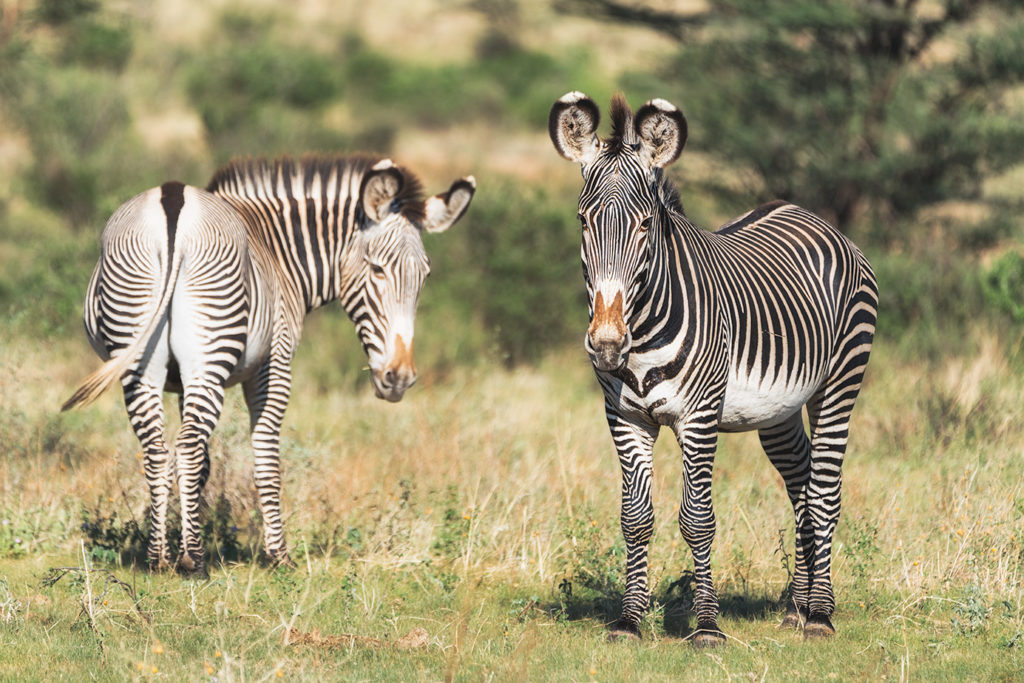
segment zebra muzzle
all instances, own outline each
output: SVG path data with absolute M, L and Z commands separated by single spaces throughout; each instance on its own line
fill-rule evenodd
M 593 316 L 585 338 L 585 347 L 597 369 L 608 372 L 616 370 L 622 366 L 631 345 L 631 335 L 624 321 L 622 293 L 618 291 L 610 307 L 605 304 L 603 294 L 599 291 L 595 297 L 593 307 Z
M 412 345 L 406 346 L 401 336 L 396 336 L 393 356 L 383 369 L 371 368 L 371 376 L 377 397 L 392 402 L 398 402 L 403 398 L 405 391 L 415 383 L 417 378 L 417 373 L 413 359 Z

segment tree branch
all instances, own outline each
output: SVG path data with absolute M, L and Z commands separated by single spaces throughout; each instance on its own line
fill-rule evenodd
M 614 0 L 555 0 L 554 7 L 560 13 L 614 21 L 637 25 L 665 34 L 678 41 L 682 41 L 687 29 L 703 25 L 706 21 L 705 13 L 683 14 L 655 9 L 644 5 Z

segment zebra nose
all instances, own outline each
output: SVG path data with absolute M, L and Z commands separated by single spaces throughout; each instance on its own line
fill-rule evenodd
M 383 373 L 382 382 L 387 388 L 391 389 L 400 388 L 404 390 L 412 386 L 417 381 L 417 374 L 415 368 L 389 368 Z
M 585 335 L 585 347 L 595 366 L 598 370 L 609 372 L 619 369 L 624 363 L 631 344 L 631 336 L 628 331 L 621 337 L 600 336 L 596 338 L 589 334 Z
M 597 369 L 604 371 L 613 371 L 620 367 L 631 344 L 631 335 L 624 321 L 623 310 L 624 306 L 622 292 L 618 291 L 612 299 L 612 303 L 608 306 L 602 292 L 598 291 L 593 301 L 593 315 L 585 339 L 585 346 Z
M 417 374 L 414 365 L 396 365 L 392 364 L 380 371 L 374 371 L 372 375 L 377 397 L 392 402 L 397 402 L 402 399 L 406 390 L 416 382 Z

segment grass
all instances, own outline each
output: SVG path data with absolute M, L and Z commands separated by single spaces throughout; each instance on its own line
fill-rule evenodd
M 749 434 L 722 437 L 713 493 L 719 522 L 712 561 L 729 645 L 709 653 L 689 647 L 689 553 L 674 524 L 682 464 L 669 434 L 657 443 L 654 491 L 657 526 L 650 555 L 654 602 L 639 645 L 605 643 L 606 624 L 617 616 L 623 560 L 617 521 L 619 477 L 596 386 L 581 350 L 569 348 L 534 368 L 508 371 L 479 366 L 429 373 L 398 407 L 379 402 L 349 368 L 345 391 L 312 381 L 325 358 L 315 328 L 329 322 L 316 317 L 295 369 L 296 387 L 283 438 L 287 527 L 298 570 L 270 570 L 258 561 L 259 526 L 241 397 L 233 390 L 212 447 L 213 473 L 206 493 L 215 557 L 209 582 L 188 581 L 132 567 L 127 521 L 145 519 L 146 491 L 120 398 L 112 394 L 85 411 L 59 416 L 54 408 L 94 361 L 81 341 L 28 345 L 18 340 L 0 341 L 0 439 L 7 445 L 0 460 L 0 678 L 174 678 L 236 680 L 289 678 L 616 680 L 631 678 L 676 679 L 681 668 L 698 678 L 812 679 L 831 678 L 1010 679 L 1024 667 L 1023 425 L 1015 418 L 1024 393 L 1006 343 L 986 329 L 968 332 L 965 355 L 925 361 L 880 341 L 852 429 L 852 446 L 845 468 L 844 508 L 834 552 L 838 637 L 829 643 L 804 643 L 797 634 L 777 630 L 792 543 L 791 516 L 781 483 Z M 76 568 L 48 585 L 58 567 Z

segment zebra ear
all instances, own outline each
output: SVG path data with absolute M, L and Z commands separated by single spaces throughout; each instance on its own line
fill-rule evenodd
M 425 203 L 425 217 L 423 223 L 424 229 L 431 233 L 437 233 L 445 231 L 463 216 L 468 207 L 476 189 L 476 182 L 474 176 L 468 176 L 454 182 L 447 192 L 430 197 Z
M 675 161 L 681 153 L 687 138 L 687 122 L 681 111 L 670 103 L 662 99 L 655 99 L 648 102 L 639 109 L 634 118 L 635 130 L 641 141 L 641 155 L 651 167 L 664 167 Z
M 370 172 L 366 174 L 362 182 L 360 193 L 362 208 L 369 219 L 374 222 L 379 222 L 389 213 L 392 200 L 398 195 L 405 183 L 403 175 L 390 159 L 384 159 L 373 166 Z
M 596 157 L 600 147 L 600 143 L 595 133 L 600 119 L 599 109 L 593 100 L 581 92 L 573 91 L 565 95 L 555 102 L 549 114 L 549 134 L 556 149 L 564 158 L 586 165 Z

